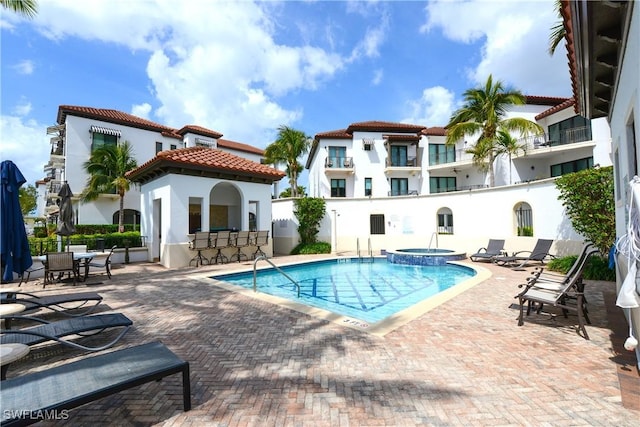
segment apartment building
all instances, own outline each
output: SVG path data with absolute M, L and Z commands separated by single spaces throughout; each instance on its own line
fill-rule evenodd
M 315 197 L 334 198 L 391 197 L 413 195 L 422 195 L 487 188 L 489 184 L 489 175 L 473 163 L 473 156 L 466 151 L 474 145 L 474 137 L 458 141 L 453 145 L 445 145 L 445 127 L 428 127 L 420 125 L 375 121 L 352 123 L 345 129 L 316 133 L 306 164 L 309 174 L 308 194 Z M 590 120 L 576 114 L 573 99 L 532 96 L 527 96 L 527 104 L 520 106 L 512 106 L 505 116 L 526 118 L 539 124 L 546 132 L 521 138 L 517 142 L 523 148 L 511 156 L 500 155 L 493 164 L 495 186 L 503 186 L 558 176 L 598 165 L 604 166 L 611 165 L 609 127 L 605 120 Z
M 44 168 L 45 178 L 38 182 L 39 205 L 38 216 L 47 217 L 49 221 L 56 222 L 58 193 L 63 182 L 67 180 L 74 195 L 74 216 L 77 223 L 104 224 L 117 224 L 119 213 L 119 197 L 115 194 L 103 194 L 96 201 L 89 203 L 79 203 L 78 197 L 86 186 L 88 175 L 85 171 L 83 165 L 90 157 L 92 150 L 106 144 L 115 144 L 122 141 L 129 141 L 133 147 L 133 153 L 139 165 L 151 159 L 160 151 L 199 146 L 215 148 L 255 162 L 260 163 L 264 154 L 263 150 L 246 144 L 221 138 L 222 133 L 194 125 L 187 125 L 179 129 L 166 126 L 129 114 L 115 110 L 80 106 L 62 105 L 58 107 L 57 124 L 47 128 L 47 134 L 51 135 L 51 147 L 50 159 Z M 128 224 L 140 224 L 140 211 L 141 195 L 138 187 L 134 185 L 124 198 L 124 222 Z

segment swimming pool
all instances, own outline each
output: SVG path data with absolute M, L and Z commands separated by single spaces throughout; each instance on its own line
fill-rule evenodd
M 476 270 L 465 266 L 450 264 L 439 266 L 424 266 L 393 264 L 382 258 L 376 258 L 371 262 L 362 262 L 357 258 L 341 258 L 280 267 L 285 272 L 300 284 L 300 298 L 297 298 L 297 288 L 284 276 L 272 268 L 259 270 L 257 277 L 257 289 L 259 293 L 264 293 L 332 312 L 352 319 L 362 327 L 366 327 L 389 318 L 476 275 Z M 211 278 L 248 289 L 253 289 L 253 271 L 211 276 Z

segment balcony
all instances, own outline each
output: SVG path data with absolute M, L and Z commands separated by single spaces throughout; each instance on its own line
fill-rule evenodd
M 384 173 L 391 176 L 396 175 L 400 176 L 409 174 L 410 175 L 414 175 L 421 172 L 421 167 L 417 157 L 408 157 L 405 159 L 400 159 L 389 157 L 386 160 Z
M 568 129 L 560 133 L 550 134 L 546 133 L 534 135 L 522 138 L 518 140 L 518 144 L 522 146 L 523 150 L 514 157 L 549 157 L 561 152 L 581 149 L 587 147 L 592 147 L 596 145 L 592 138 L 590 126 Z
M 348 175 L 354 173 L 354 165 L 352 157 L 327 157 L 325 160 L 325 173 L 335 175 Z
M 408 190 L 405 192 L 397 190 L 396 191 L 392 190 L 388 191 L 388 196 L 392 197 L 401 196 L 415 196 L 419 195 L 419 191 L 417 190 Z

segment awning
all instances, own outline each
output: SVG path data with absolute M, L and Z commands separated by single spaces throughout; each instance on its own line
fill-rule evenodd
M 119 137 L 121 136 L 121 132 L 119 130 L 102 127 L 96 126 L 91 126 L 90 132 L 95 133 L 100 133 L 108 135 L 113 135 Z

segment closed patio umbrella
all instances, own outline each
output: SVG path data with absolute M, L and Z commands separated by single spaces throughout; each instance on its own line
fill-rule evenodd
M 69 236 L 75 233 L 73 210 L 71 199 L 73 194 L 67 182 L 65 182 L 62 186 L 58 194 L 60 198 L 60 206 L 58 222 L 56 233 L 60 236 Z M 68 245 L 68 238 L 67 240 L 67 247 Z
M 2 282 L 9 282 L 13 280 L 13 272 L 21 275 L 33 264 L 19 200 L 19 187 L 27 181 L 16 165 L 10 160 L 0 162 L 0 177 L 1 181 L 0 196 L 1 211 L 0 240 L 0 257 L 2 269 Z

